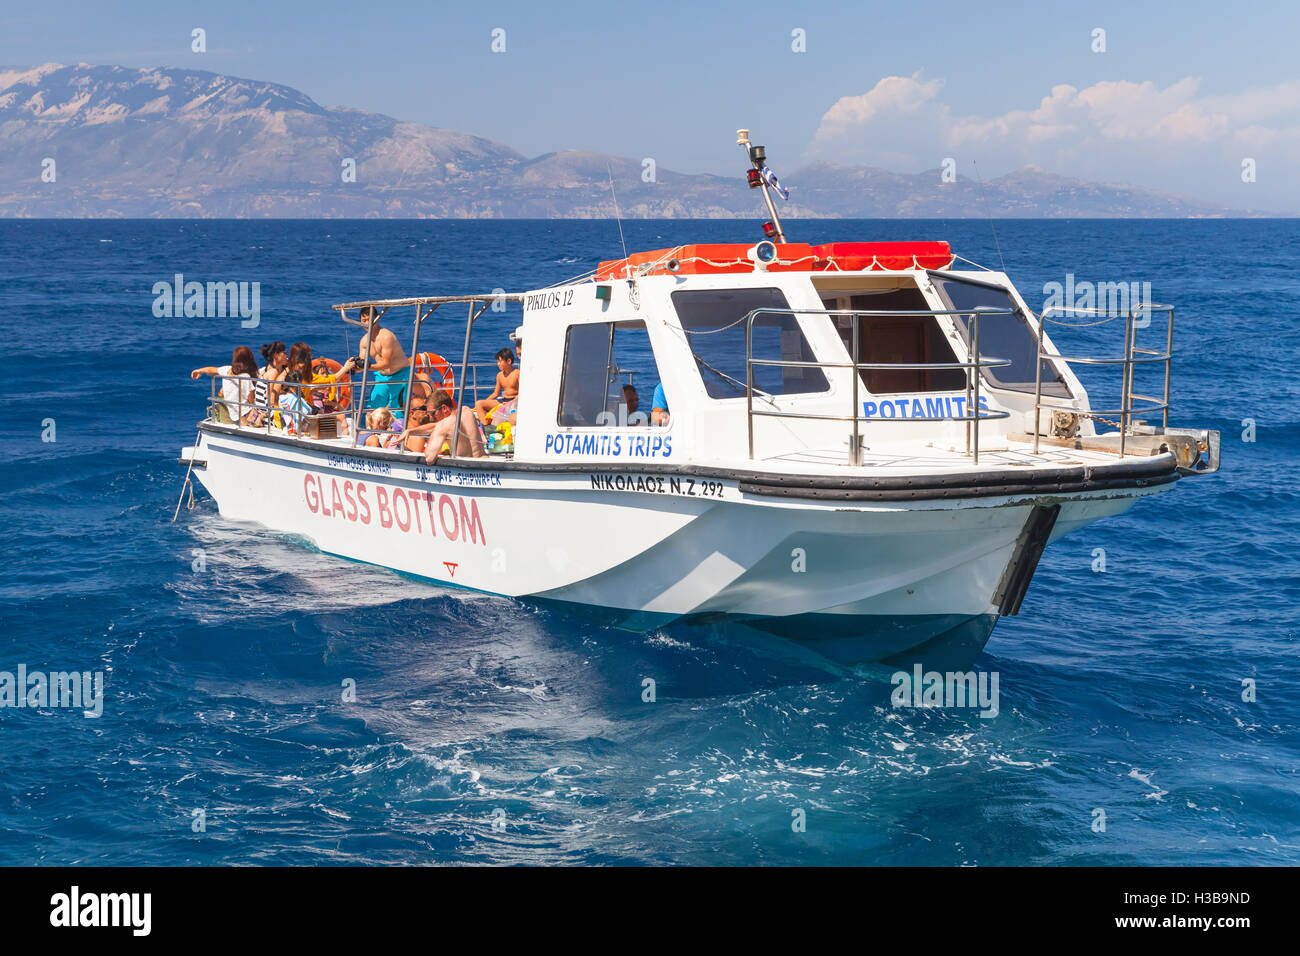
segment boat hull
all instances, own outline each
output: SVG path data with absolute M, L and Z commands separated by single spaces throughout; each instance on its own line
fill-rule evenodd
M 1062 494 L 951 496 L 928 500 L 834 500 L 753 493 L 741 479 L 584 466 L 537 471 L 484 462 L 434 469 L 412 459 L 348 453 L 229 432 L 205 431 L 192 455 L 196 473 L 225 517 L 304 537 L 323 551 L 453 586 L 595 611 L 613 626 L 643 631 L 675 623 L 735 626 L 742 633 L 772 636 L 839 663 L 934 661 L 978 656 L 1006 604 L 1007 572 L 1025 562 L 1024 533 L 1032 513 L 1049 501 L 1061 507 L 1040 546 L 1092 521 L 1123 513 L 1136 498 L 1168 488 L 1167 484 Z

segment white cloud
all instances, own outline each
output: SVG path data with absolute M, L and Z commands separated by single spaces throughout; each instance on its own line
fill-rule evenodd
M 824 115 L 808 150 L 808 158 L 877 165 L 907 171 L 936 168 L 945 156 L 978 161 L 985 175 L 996 175 L 1030 163 L 1063 175 L 1115 182 L 1139 183 L 1245 208 L 1300 209 L 1300 182 L 1289 175 L 1300 158 L 1300 80 L 1228 94 L 1203 95 L 1199 78 L 1188 77 L 1162 88 L 1153 82 L 1103 81 L 1082 89 L 1065 84 L 1055 86 L 1034 106 L 990 116 L 957 116 L 940 97 L 945 82 L 916 75 L 882 78 L 868 93 L 840 98 Z M 1239 174 L 1241 159 L 1250 156 L 1260 163 L 1259 187 L 1243 193 Z
M 841 97 L 823 117 L 816 135 L 816 139 L 841 137 L 857 127 L 889 117 L 915 115 L 935 98 L 943 85 L 943 80 L 921 81 L 919 73 L 909 77 L 892 76 L 881 79 L 871 91 L 857 96 Z

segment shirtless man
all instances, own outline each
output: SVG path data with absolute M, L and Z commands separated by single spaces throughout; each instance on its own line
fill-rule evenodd
M 481 399 L 475 403 L 474 413 L 484 425 L 488 424 L 488 414 L 497 404 L 507 405 L 515 401 L 518 397 L 520 373 L 515 367 L 515 355 L 509 348 L 503 348 L 495 355 L 499 369 L 494 390 L 487 398 Z
M 379 312 L 372 306 L 364 306 L 360 312 L 361 322 L 367 323 L 368 331 L 362 338 L 359 347 L 359 358 L 363 360 L 369 354 L 369 364 L 368 378 L 374 383 L 365 407 L 369 408 L 386 407 L 399 410 L 405 406 L 405 383 L 408 377 L 409 362 L 395 334 L 390 330 L 379 327 Z
M 459 422 L 458 447 L 455 451 L 461 456 L 484 457 L 485 453 L 478 427 L 468 407 L 462 407 L 457 415 L 454 411 L 454 401 L 445 390 L 437 389 L 430 398 L 428 404 L 433 420 L 427 423 L 413 425 L 402 432 L 398 440 L 409 448 L 408 437 L 425 435 L 429 436 L 424 448 L 425 459 L 428 464 L 433 465 L 439 456 L 444 442 L 450 446 L 453 433 Z

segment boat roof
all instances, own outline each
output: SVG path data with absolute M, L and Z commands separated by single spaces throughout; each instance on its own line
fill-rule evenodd
M 912 241 L 908 242 L 836 242 L 814 245 L 803 243 L 773 243 L 776 258 L 764 265 L 769 272 L 844 272 L 943 269 L 951 265 L 955 258 L 947 241 Z M 753 244 L 732 243 L 728 244 L 693 244 L 633 254 L 621 259 L 601 261 L 596 272 L 597 281 L 653 275 L 709 275 L 752 272 L 754 268 Z

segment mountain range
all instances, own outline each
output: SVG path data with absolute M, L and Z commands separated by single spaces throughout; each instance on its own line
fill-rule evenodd
M 0 70 L 0 217 L 278 217 L 607 218 L 613 214 L 609 178 L 614 177 L 621 215 L 629 218 L 756 217 L 763 207 L 741 177 L 678 173 L 660 166 L 646 183 L 641 160 L 581 151 L 554 152 L 531 158 L 486 137 L 413 123 L 360 109 L 322 106 L 298 90 L 283 85 L 188 69 L 48 64 L 36 68 Z M 1138 186 L 1099 184 L 1052 174 L 1030 165 L 980 185 L 964 176 L 943 183 L 939 168 L 912 174 L 818 161 L 782 176 L 792 195 L 781 211 L 786 216 L 814 218 L 1115 217 L 1188 217 L 1251 215 Z

